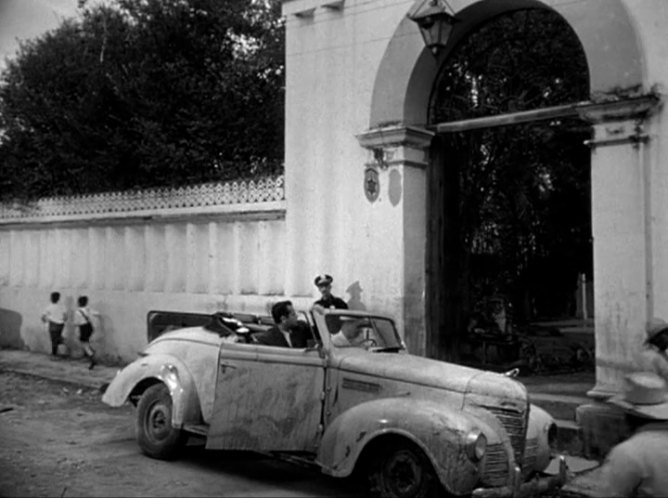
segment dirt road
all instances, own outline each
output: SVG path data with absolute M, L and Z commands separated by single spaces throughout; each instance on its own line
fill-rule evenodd
M 91 389 L 78 389 L 68 385 L 7 372 L 0 372 L 0 497 L 35 496 L 148 496 L 305 497 L 360 497 L 365 495 L 350 482 L 333 479 L 312 470 L 260 456 L 234 452 L 205 451 L 200 445 L 190 445 L 180 460 L 173 462 L 153 460 L 140 454 L 134 438 L 134 415 L 132 407 L 113 409 L 101 403 L 99 393 Z

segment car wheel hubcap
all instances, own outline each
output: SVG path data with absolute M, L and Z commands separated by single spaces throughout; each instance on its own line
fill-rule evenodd
M 416 492 L 420 485 L 421 477 L 421 471 L 419 463 L 415 460 L 414 455 L 408 451 L 401 451 L 394 454 L 388 463 L 387 472 L 390 487 L 394 494 L 398 496 L 411 496 Z
M 149 411 L 147 419 L 147 433 L 153 440 L 160 440 L 165 438 L 169 434 L 171 427 L 169 410 L 166 406 L 159 404 L 155 404 Z

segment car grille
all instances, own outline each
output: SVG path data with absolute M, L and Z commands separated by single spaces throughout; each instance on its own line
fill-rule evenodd
M 524 456 L 522 466 L 522 475 L 524 479 L 528 478 L 532 473 L 535 469 L 535 467 L 538 455 L 538 439 L 527 439 L 524 451 Z
M 514 453 L 516 462 L 522 462 L 522 457 L 524 448 L 525 430 L 525 415 L 521 412 L 495 407 L 484 407 L 489 411 L 494 414 L 504 427 L 509 436 Z
M 503 444 L 488 445 L 485 454 L 484 471 L 481 480 L 483 485 L 490 486 L 502 486 L 507 484 L 509 473 L 508 458 Z
M 537 440 L 527 441 L 525 449 L 525 437 L 526 431 L 525 416 L 523 412 L 495 407 L 484 406 L 484 408 L 494 415 L 502 425 L 508 434 L 515 458 L 515 463 L 523 462 L 522 468 L 526 469 L 523 473 L 523 477 L 527 477 L 532 470 L 537 456 Z M 501 486 L 507 484 L 510 473 L 508 457 L 504 444 L 494 444 L 487 447 L 483 474 L 482 479 L 483 484 L 490 486 Z M 526 460 L 523 461 L 523 455 L 526 450 Z

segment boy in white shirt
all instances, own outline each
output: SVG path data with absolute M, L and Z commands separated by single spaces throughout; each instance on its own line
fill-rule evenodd
M 52 348 L 52 356 L 57 356 L 58 345 L 63 343 L 62 333 L 66 319 L 66 311 L 63 305 L 59 303 L 60 299 L 60 292 L 52 292 L 50 296 L 51 303 L 48 305 L 41 317 L 42 321 L 48 325 L 48 331 L 50 336 Z
M 79 329 L 79 337 L 85 356 L 90 359 L 89 369 L 93 369 L 96 363 L 95 358 L 95 352 L 90 344 L 90 338 L 94 331 L 94 328 L 91 319 L 93 315 L 99 315 L 99 313 L 88 308 L 88 296 L 80 296 L 78 299 L 78 307 L 74 315 L 74 323 Z

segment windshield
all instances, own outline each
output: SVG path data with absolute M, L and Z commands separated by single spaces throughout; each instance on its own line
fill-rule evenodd
M 384 350 L 396 350 L 403 349 L 403 345 L 392 320 L 376 317 L 364 317 L 341 314 L 327 315 L 325 319 L 331 338 L 332 345 L 337 348 L 347 348 L 356 347 L 375 351 Z

